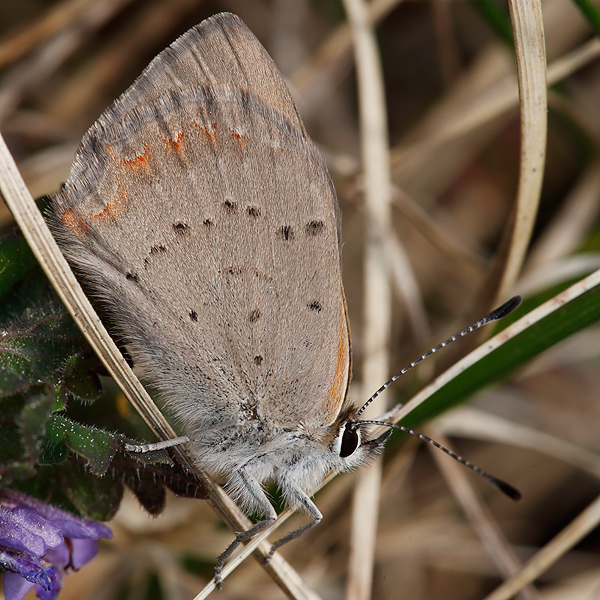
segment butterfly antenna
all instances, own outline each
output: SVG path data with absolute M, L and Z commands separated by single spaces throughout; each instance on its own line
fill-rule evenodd
M 424 435 L 409 428 L 403 426 L 380 421 L 360 421 L 355 424 L 359 426 L 370 425 L 379 425 L 394 428 L 417 437 L 427 443 L 442 451 L 456 460 L 460 463 L 473 470 L 495 487 L 513 500 L 517 501 L 521 499 L 521 493 L 514 487 L 500 479 L 488 473 L 434 440 Z
M 402 375 L 414 367 L 426 358 L 453 342 L 482 327 L 490 323 L 500 320 L 518 308 L 522 301 L 522 296 L 514 296 L 504 304 L 494 310 L 477 322 L 459 333 L 454 335 L 431 349 L 401 370 L 378 389 L 365 403 L 359 410 L 354 418 L 358 418 L 371 403 L 386 389 Z

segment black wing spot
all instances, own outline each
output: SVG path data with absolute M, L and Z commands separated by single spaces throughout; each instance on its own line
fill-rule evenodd
M 230 200 L 228 199 L 224 201 L 224 206 L 227 212 L 231 214 L 235 212 L 237 208 L 237 204 Z
M 210 228 L 214 226 L 213 221 L 210 219 L 208 218 L 203 221 L 203 225 L 208 228 Z
M 126 275 L 126 279 L 129 280 L 136 282 L 139 282 L 137 274 L 129 272 Z
M 306 224 L 305 230 L 308 235 L 315 236 L 323 232 L 324 226 L 324 222 L 322 221 L 313 220 Z
M 249 93 L 245 91 L 241 91 L 240 94 L 242 107 L 247 110 L 250 104 L 250 97 Z
M 150 251 L 150 255 L 154 255 L 167 252 L 166 251 L 166 247 L 163 245 L 155 245 L 151 247 Z
M 180 222 L 176 223 L 173 223 L 173 228 L 174 230 L 177 235 L 184 235 L 188 233 L 189 233 L 189 227 L 187 224 Z
M 285 225 L 280 228 L 279 233 L 280 237 L 285 241 L 289 241 L 293 238 L 294 234 L 292 227 L 289 225 Z
M 320 302 L 316 300 L 306 305 L 309 309 L 317 312 L 321 312 L 323 307 L 321 303 Z
M 261 213 L 260 208 L 251 206 L 250 205 L 247 209 L 247 211 L 248 215 L 252 217 L 256 217 L 260 216 Z
M 254 363 L 258 366 L 260 366 L 264 360 L 262 356 L 258 355 L 254 357 Z
M 199 321 L 198 320 L 198 316 L 196 311 L 192 310 L 190 310 L 189 315 L 190 319 L 195 322 Z
M 252 323 L 256 322 L 260 317 L 261 315 L 260 310 L 256 309 L 250 312 L 249 320 Z

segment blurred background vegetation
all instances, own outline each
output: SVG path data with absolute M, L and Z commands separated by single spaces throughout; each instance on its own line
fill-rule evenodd
M 506 3 L 494 0 L 393 0 L 376 2 L 377 33 L 384 74 L 394 181 L 393 226 L 409 257 L 422 301 L 416 308 L 394 297 L 390 375 L 429 348 L 487 312 L 484 299 L 494 255 L 510 222 L 519 177 L 520 121 L 509 15 Z M 0 128 L 34 197 L 56 191 L 67 176 L 75 149 L 87 128 L 161 50 L 190 27 L 218 11 L 237 13 L 260 39 L 287 78 L 308 131 L 326 158 L 343 211 L 344 279 L 353 338 L 355 381 L 361 378 L 364 214 L 356 82 L 343 5 L 337 0 L 61 0 L 12 0 L 0 3 Z M 426 431 L 450 435 L 453 447 L 470 460 L 521 489 L 524 499 L 516 505 L 474 478 L 472 483 L 487 502 L 489 522 L 500 528 L 518 559 L 525 562 L 600 494 L 600 332 L 594 324 L 560 342 L 531 362 L 526 355 L 508 380 L 471 398 L 475 411 L 449 413 Z M 549 86 L 547 159 L 539 211 L 523 274 L 513 290 L 535 305 L 600 267 L 600 70 L 596 7 L 592 1 L 585 12 L 571 0 L 543 0 L 543 12 L 548 65 L 567 65 Z M 445 600 L 482 598 L 502 581 L 497 560 L 485 547 L 426 447 L 393 439 L 385 455 L 372 597 Z M 191 599 L 211 576 L 215 558 L 228 544 L 232 535 L 205 503 L 169 496 L 161 517 L 149 517 L 128 492 L 111 524 L 116 535 L 90 565 L 68 578 L 60 598 Z M 344 598 L 353 475 L 340 476 L 316 496 L 324 519 L 320 526 L 282 551 L 286 558 L 324 599 Z M 600 598 L 600 534 L 595 530 L 544 573 L 523 595 L 546 600 Z M 251 559 L 227 580 L 219 598 L 282 598 L 281 591 Z M 458 343 L 396 382 L 393 393 L 398 402 L 407 400 L 437 373 L 465 353 L 469 345 Z M 31 285 L 23 298 L 38 298 L 37 310 L 56 314 L 50 291 L 39 285 L 37 272 L 26 259 L 15 277 Z M 117 407 L 124 422 L 135 421 L 123 399 L 102 379 L 106 393 L 91 406 L 101 426 L 103 406 Z M 3 305 L 2 319 L 17 318 L 26 308 L 13 299 Z M 85 404 L 96 392 L 73 385 L 68 391 Z M 11 214 L 1 206 L 0 227 L 11 233 Z M 410 317 L 416 309 L 424 315 L 418 326 Z

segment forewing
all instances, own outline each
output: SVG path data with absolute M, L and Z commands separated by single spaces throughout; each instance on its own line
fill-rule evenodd
M 340 408 L 348 384 L 349 342 L 340 271 L 339 216 L 334 191 L 325 166 L 305 132 L 292 99 L 272 60 L 242 22 L 232 15 L 219 15 L 192 29 L 159 55 L 126 93 L 109 108 L 83 138 L 67 183 L 54 200 L 54 227 L 70 259 L 96 295 L 101 298 L 135 360 L 165 396 L 172 411 L 195 429 L 254 415 L 268 415 L 278 426 L 333 422 Z

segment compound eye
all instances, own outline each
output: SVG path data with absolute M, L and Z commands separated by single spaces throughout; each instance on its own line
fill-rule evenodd
M 346 427 L 342 436 L 341 444 L 340 449 L 340 457 L 344 458 L 349 456 L 354 453 L 358 446 L 360 440 L 358 430 L 353 428 Z

